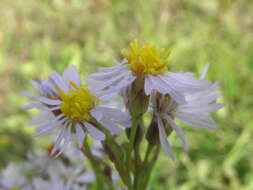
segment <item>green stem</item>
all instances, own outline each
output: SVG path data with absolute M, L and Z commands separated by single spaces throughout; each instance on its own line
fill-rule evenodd
M 138 189 L 139 190 L 143 188 L 143 185 L 145 180 L 145 176 L 149 174 L 147 174 L 148 170 L 148 164 L 150 155 L 154 146 L 150 144 L 148 144 L 143 162 L 141 163 L 141 167 L 138 168 L 139 171 L 136 173 L 138 174 L 137 179 L 135 185 L 135 189 Z
M 134 150 L 135 162 L 134 160 L 135 165 L 134 170 L 134 189 L 137 189 L 138 185 L 140 178 L 139 180 L 140 174 L 139 176 L 140 172 L 140 171 L 142 163 L 139 149 L 139 145 L 138 145 L 136 146 L 135 146 Z
M 132 161 L 131 156 L 134 144 L 135 138 L 136 133 L 138 125 L 138 121 L 137 119 L 133 121 L 133 123 L 130 134 L 130 138 L 129 143 L 127 148 L 126 161 L 126 165 L 127 169 L 126 167 L 128 174 L 132 175 L 131 174 L 131 170 L 132 168 L 131 161 Z M 133 186 L 131 182 L 131 186 L 127 188 L 130 190 L 134 189 L 133 188 Z
M 131 127 L 129 143 L 128 144 L 126 152 L 126 168 L 128 173 L 131 174 L 132 165 L 131 164 L 131 155 L 133 148 L 135 140 L 136 133 L 138 126 L 138 124 L 140 116 L 138 116 L 135 118 L 133 117 L 132 127 Z M 130 188 L 128 185 L 128 189 L 131 190 L 133 189 L 133 184 L 131 184 Z
M 111 154 L 113 155 L 108 155 L 109 157 L 113 157 L 111 158 L 110 158 L 119 174 L 122 180 L 127 186 L 131 186 L 131 179 L 129 173 L 127 173 L 124 169 L 124 163 L 121 161 L 122 155 L 121 156 L 116 146 L 118 145 L 117 143 L 111 135 L 111 134 L 106 131 L 105 133 L 106 135 L 106 140 L 105 145 L 110 145 Z
M 127 156 L 130 157 L 131 157 L 131 154 L 133 147 L 135 139 L 135 137 L 138 125 L 138 118 L 137 118 L 133 121 L 133 125 L 131 129 L 130 136 L 130 141 L 128 147 L 128 151 Z M 130 160 L 129 158 L 128 160 Z
M 134 147 L 135 164 L 134 171 L 134 189 L 138 189 L 138 185 L 142 179 L 143 175 L 142 170 L 143 164 L 140 153 L 140 147 L 142 140 L 143 136 L 143 132 L 145 129 L 144 124 L 143 117 L 141 117 L 138 124 L 138 127 L 140 127 L 140 133 L 138 133 L 138 139 L 136 145 Z M 137 129 L 138 131 L 138 128 Z M 136 138 L 135 139 L 136 141 Z
M 87 142 L 88 141 L 85 141 L 84 146 L 83 150 L 82 148 L 81 150 L 89 160 L 93 169 L 94 170 L 98 180 L 97 179 L 98 185 L 98 189 L 103 189 L 104 187 L 104 183 L 103 185 L 104 181 L 108 186 L 110 190 L 114 190 L 114 188 L 111 182 L 107 176 L 105 176 L 104 171 L 100 168 L 101 166 L 100 164 L 103 162 L 99 162 L 92 154 L 90 150 L 90 148 Z
M 146 174 L 143 181 L 143 185 L 142 183 L 140 190 L 143 190 L 141 189 L 145 190 L 148 185 L 148 184 L 152 171 L 157 160 L 160 152 L 160 146 L 156 146 L 158 147 L 156 148 L 154 154 L 151 156 L 153 156 L 150 161 L 151 162 L 147 162 L 148 169 L 147 170 L 147 176 Z
M 150 154 L 151 153 L 154 146 L 153 145 L 149 143 L 145 154 L 144 163 L 143 161 L 144 167 L 148 162 Z

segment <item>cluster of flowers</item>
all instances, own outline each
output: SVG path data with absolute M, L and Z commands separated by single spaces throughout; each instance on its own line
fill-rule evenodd
M 53 158 L 48 151 L 51 149 L 51 145 L 48 149 L 36 150 L 36 152 L 29 152 L 27 156 L 27 160 L 20 162 L 13 162 L 9 163 L 7 167 L 0 172 L 0 190 L 44 190 L 48 189 L 57 190 L 82 190 L 89 189 L 89 187 L 93 185 L 96 180 L 96 176 L 92 170 L 88 168 L 87 158 L 82 154 L 76 146 L 70 146 L 69 149 L 56 159 Z M 93 149 L 92 154 L 98 157 L 103 158 L 102 145 L 97 141 L 91 140 L 90 142 Z M 124 183 L 122 183 L 119 177 L 115 171 L 112 175 L 113 184 L 116 190 L 124 190 L 124 186 L 120 185 Z
M 167 60 L 170 55 L 170 51 L 159 49 L 149 44 L 139 47 L 137 41 L 130 43 L 130 49 L 121 51 L 124 58 L 123 62 L 116 62 L 116 66 L 110 67 L 99 68 L 100 72 L 91 75 L 85 80 L 81 80 L 75 67 L 71 66 L 64 71 L 63 76 L 55 71 L 47 80 L 31 81 L 32 85 L 39 91 L 39 95 L 35 95 L 29 92 L 23 92 L 23 94 L 31 98 L 29 105 L 24 107 L 25 109 L 36 108 L 43 111 L 30 122 L 31 125 L 39 125 L 37 137 L 43 135 L 50 133 L 55 129 L 59 129 L 59 134 L 52 152 L 53 155 L 59 148 L 58 156 L 62 153 L 71 140 L 76 140 L 81 148 L 85 137 L 87 134 L 98 140 L 103 141 L 106 137 L 104 129 L 109 131 L 113 135 L 119 135 L 123 129 L 131 127 L 131 116 L 140 109 L 142 113 L 146 111 L 145 106 L 148 104 L 153 112 L 153 121 L 158 127 L 160 142 L 166 153 L 172 158 L 174 158 L 170 145 L 167 140 L 168 131 L 174 130 L 179 136 L 183 143 L 185 150 L 188 150 L 188 144 L 181 128 L 174 122 L 176 118 L 194 127 L 209 129 L 217 129 L 214 120 L 207 114 L 215 112 L 224 105 L 215 102 L 220 95 L 218 92 L 218 82 L 213 84 L 209 81 L 204 79 L 209 67 L 206 67 L 200 78 L 195 78 L 193 73 L 173 72 L 169 72 L 170 62 Z M 125 105 L 130 113 L 106 106 L 106 102 L 111 99 L 115 93 L 119 93 L 124 99 Z M 84 83 L 88 81 L 88 86 Z M 139 102 L 134 101 L 139 98 Z
M 48 79 L 30 82 L 40 95 L 29 92 L 21 92 L 30 98 L 29 103 L 24 109 L 36 108 L 42 111 L 30 121 L 30 125 L 38 125 L 36 137 L 56 132 L 57 138 L 50 154 L 57 157 L 62 154 L 71 141 L 77 142 L 79 147 L 89 158 L 97 172 L 96 165 L 105 161 L 96 162 L 89 155 L 90 148 L 87 144 L 87 138 L 91 137 L 102 143 L 104 151 L 113 163 L 123 181 L 129 189 L 145 189 L 153 166 L 158 156 L 160 146 L 171 159 L 175 159 L 171 146 L 167 138 L 174 130 L 181 140 L 186 152 L 189 148 L 182 128 L 178 125 L 177 120 L 197 128 L 217 130 L 215 122 L 210 115 L 224 106 L 216 101 L 220 97 L 218 82 L 213 83 L 205 79 L 209 65 L 206 66 L 200 78 L 196 78 L 193 73 L 185 72 L 172 72 L 169 57 L 172 52 L 147 44 L 140 47 L 137 41 L 130 43 L 130 49 L 124 49 L 120 52 L 124 58 L 122 62 L 115 61 L 116 66 L 99 68 L 99 72 L 89 75 L 85 80 L 79 77 L 76 67 L 70 66 L 61 74 L 54 72 Z M 145 157 L 142 162 L 139 146 L 143 140 L 145 135 L 148 146 Z M 110 105 L 117 94 L 123 98 L 122 105 L 116 107 Z M 152 113 L 152 118 L 149 126 L 143 126 L 144 113 Z M 125 129 L 128 142 L 118 143 L 117 138 Z M 135 153 L 136 157 L 132 158 L 131 152 Z M 105 169 L 104 174 L 109 174 Z

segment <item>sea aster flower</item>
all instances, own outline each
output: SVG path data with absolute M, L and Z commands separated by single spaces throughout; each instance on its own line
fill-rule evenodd
M 26 172 L 27 174 L 26 168 L 22 165 L 15 163 L 10 163 L 0 174 L 0 190 L 31 190 L 31 188 L 28 183 L 28 179 L 25 176 Z
M 78 185 L 82 186 L 86 186 L 86 185 L 91 183 L 95 180 L 95 176 L 93 172 L 84 168 L 84 162 L 73 163 L 72 162 L 70 166 L 68 166 L 64 163 L 58 160 L 57 162 L 56 162 L 48 168 L 48 172 L 47 172 L 51 179 L 59 179 L 63 181 L 70 186 Z
M 47 180 L 40 178 L 34 178 L 32 183 L 35 190 L 43 190 L 47 189 L 58 190 L 85 190 L 89 188 L 86 186 L 80 186 L 77 184 L 72 185 L 67 183 L 63 180 L 58 178 L 53 178 L 49 180 Z
M 167 140 L 167 134 L 174 130 L 178 135 L 183 143 L 185 151 L 189 150 L 188 149 L 188 143 L 180 126 L 178 126 L 174 120 L 175 118 L 185 123 L 197 128 L 208 129 L 212 130 L 217 129 L 215 122 L 208 114 L 215 112 L 225 105 L 216 102 L 217 98 L 221 96 L 218 92 L 218 84 L 217 82 L 209 87 L 201 91 L 193 93 L 189 93 L 185 94 L 186 103 L 179 104 L 175 101 L 168 95 L 163 95 L 156 91 L 152 96 L 151 100 L 153 108 L 154 114 L 153 120 L 158 124 L 154 127 L 158 126 L 159 136 L 160 142 L 163 148 L 167 155 L 174 159 L 170 144 Z
M 54 190 L 72 190 L 72 187 L 68 184 L 66 184 L 63 180 L 55 178 L 56 179 L 51 179 L 50 181 L 39 178 L 34 178 L 32 184 L 33 182 L 34 189 L 39 190 L 51 189 Z
M 113 108 L 109 108 L 101 105 L 101 101 L 105 98 L 94 92 L 90 86 L 86 86 L 81 80 L 75 67 L 71 66 L 65 70 L 62 76 L 59 73 L 55 72 L 50 76 L 48 80 L 42 80 L 38 82 L 31 81 L 32 85 L 39 91 L 40 95 L 38 96 L 28 92 L 24 92 L 22 94 L 32 98 L 31 104 L 24 107 L 26 109 L 36 108 L 42 110 L 42 112 L 31 120 L 30 125 L 39 125 L 38 129 L 38 134 L 34 136 L 42 136 L 51 133 L 54 129 L 59 129 L 60 131 L 54 147 L 52 151 L 52 155 L 59 149 L 57 156 L 61 154 L 69 143 L 71 139 L 74 132 L 74 139 L 78 142 L 80 147 L 83 145 L 83 141 L 87 133 L 95 139 L 101 141 L 105 139 L 104 133 L 102 132 L 103 128 L 110 131 L 114 135 L 118 135 L 121 131 L 121 127 L 129 127 L 130 121 L 129 115 Z
M 173 72 L 169 72 L 169 63 L 168 59 L 171 53 L 171 52 L 164 49 L 158 48 L 150 44 L 146 44 L 141 47 L 138 46 L 138 41 L 133 41 L 135 42 L 130 43 L 130 50 L 124 49 L 120 52 L 124 58 L 124 59 L 121 63 L 117 63 L 117 65 L 112 67 L 106 67 L 100 68 L 101 72 L 90 75 L 89 79 L 97 84 L 96 90 L 99 91 L 103 90 L 105 94 L 109 94 L 113 93 L 118 92 L 123 89 L 130 86 L 133 82 L 137 81 L 141 81 L 146 95 L 150 95 L 154 89 L 161 94 L 168 94 L 178 103 L 185 103 L 184 92 L 192 92 L 203 89 L 211 84 L 207 80 L 194 78 L 192 73 Z

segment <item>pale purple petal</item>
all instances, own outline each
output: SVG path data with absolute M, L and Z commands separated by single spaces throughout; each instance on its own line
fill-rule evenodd
M 115 121 L 122 121 L 129 120 L 131 119 L 130 115 L 126 112 L 123 112 L 118 109 L 107 107 L 102 106 L 98 106 L 97 105 L 96 110 L 101 111 L 104 116 L 105 117 L 111 119 Z
M 53 84 L 48 80 L 41 80 L 41 84 L 39 89 L 40 93 L 42 96 L 46 96 L 48 95 L 53 96 L 54 94 L 58 94 L 58 92 L 55 88 L 55 85 Z
M 150 77 L 146 77 L 145 79 L 144 90 L 146 95 L 150 95 L 152 91 L 154 88 L 152 81 L 148 78 Z
M 45 111 L 50 111 L 59 110 L 60 108 L 60 106 L 55 106 L 53 107 L 44 109 Z M 42 110 L 43 110 L 43 109 L 42 109 Z
M 173 128 L 173 131 L 174 129 L 180 138 L 184 145 L 184 150 L 187 151 L 189 150 L 189 146 L 184 134 L 184 133 L 180 126 L 176 125 L 176 123 L 169 117 L 171 116 L 165 115 L 164 115 L 167 120 L 172 128 Z
M 90 111 L 91 116 L 97 120 L 98 121 L 100 121 L 103 117 L 103 113 L 98 109 L 95 108 Z
M 222 108 L 223 106 L 224 108 L 224 104 L 217 103 L 209 104 L 198 104 L 196 101 L 196 104 L 190 104 L 180 105 L 178 108 L 179 112 L 181 109 L 183 112 L 192 113 L 200 113 L 209 112 L 207 113 L 215 112 Z
M 21 94 L 30 98 L 38 98 L 39 96 L 33 94 L 33 93 L 25 91 L 22 91 Z
M 207 129 L 213 130 L 217 129 L 217 127 L 214 121 L 211 117 L 202 114 L 196 113 L 198 114 L 190 113 L 181 112 L 178 112 L 174 113 L 175 116 L 176 117 L 182 121 L 192 126 L 193 127 Z
M 120 91 L 121 89 L 126 87 L 130 85 L 136 78 L 136 77 L 131 75 L 129 76 L 128 76 L 123 79 L 118 83 L 114 86 L 110 87 L 111 88 L 103 93 L 107 94 L 114 93 Z
M 167 89 L 168 87 L 169 93 L 174 100 L 180 104 L 185 103 L 186 101 L 184 96 L 182 92 L 182 91 L 177 90 L 180 88 L 174 83 L 171 83 L 166 79 L 167 78 L 160 75 L 156 76 L 158 77 L 159 83 L 165 87 L 165 85 Z
M 61 100 L 57 100 L 51 99 L 44 97 L 40 97 L 39 100 L 43 103 L 49 105 L 58 105 L 62 103 L 62 101 Z
M 42 109 L 43 108 L 44 109 L 45 108 L 46 110 L 45 106 L 44 106 L 40 104 L 39 104 L 35 103 L 37 104 L 33 103 L 31 104 L 29 104 L 25 106 L 22 106 L 21 109 L 25 110 L 34 109 L 32 108 Z
M 105 137 L 104 133 L 103 133 L 95 127 L 89 123 L 87 122 L 84 123 L 84 124 L 90 135 L 95 139 L 101 141 L 105 139 Z
M 45 112 L 42 112 L 35 116 L 30 120 L 29 125 L 37 125 L 45 122 L 52 119 L 52 113 L 44 111 Z
M 37 81 L 31 80 L 30 82 L 35 89 L 39 90 L 40 89 L 40 85 Z
M 77 70 L 75 66 L 71 66 L 66 69 L 65 70 L 63 74 L 63 78 L 66 84 L 69 84 L 71 80 L 73 82 L 78 86 L 82 85 L 81 84 L 81 81 Z
M 112 135 L 119 135 L 121 132 L 121 130 L 116 124 L 109 120 L 104 119 L 100 121 L 100 124 L 102 124 L 102 126 L 108 130 L 109 130 Z
M 120 121 L 118 121 L 118 125 L 119 124 L 123 127 L 127 128 L 131 128 L 132 124 L 131 119 L 130 120 Z
M 208 87 L 211 83 L 209 81 L 205 80 L 201 80 L 193 77 L 187 74 L 183 73 L 177 73 L 169 72 L 165 74 L 168 78 L 172 79 L 179 84 L 180 84 L 184 85 L 186 89 L 191 90 L 202 90 Z
M 64 116 L 65 115 L 61 114 L 59 115 L 52 120 L 48 122 L 47 123 L 42 125 L 37 128 L 37 129 L 39 133 L 35 135 L 32 136 L 35 137 L 36 137 L 48 134 L 49 133 L 53 130 L 61 125 L 62 124 L 58 121 L 64 117 Z
M 91 78 L 95 80 L 107 80 L 122 72 L 123 74 L 125 71 L 129 71 L 128 70 L 126 66 L 116 66 L 112 68 L 110 67 L 105 68 L 107 69 L 102 69 L 107 71 L 92 74 L 88 76 L 90 77 L 87 78 Z
M 70 142 L 71 138 L 71 123 L 67 128 L 67 130 L 64 135 L 64 143 L 62 147 L 60 147 L 60 150 L 55 157 L 57 158 L 59 155 L 63 153 L 63 152 L 66 148 Z
M 50 154 L 51 156 L 55 154 L 56 151 L 60 149 L 61 143 L 63 139 L 63 138 L 65 135 L 67 127 L 68 124 L 69 126 L 69 123 L 64 123 L 63 127 L 60 132 L 60 134 L 59 134 L 52 150 Z
M 46 135 L 52 132 L 55 128 L 59 127 L 59 124 L 58 124 L 54 122 L 52 122 L 50 126 L 48 123 L 47 128 L 45 128 L 42 130 L 38 130 L 38 133 L 34 135 L 31 136 L 36 137 L 37 137 Z
M 120 81 L 126 76 L 131 73 L 129 72 L 127 73 L 121 73 L 117 75 L 116 76 L 111 78 L 112 79 L 106 80 L 102 82 L 94 88 L 96 89 L 94 90 L 101 90 L 105 88 L 107 88 L 112 85 L 116 85 L 114 84 Z
M 197 102 L 210 103 L 214 102 L 218 98 L 221 96 L 218 92 L 219 86 L 219 82 L 216 82 L 207 88 L 202 91 L 198 92 L 192 93 L 187 94 L 186 97 L 187 102 L 193 102 L 193 101 Z
M 163 86 L 160 84 L 158 83 L 160 82 L 155 79 L 157 78 L 151 75 L 148 75 L 147 77 L 149 81 L 153 84 L 153 88 L 157 91 L 163 94 L 167 94 L 169 91 L 169 89 L 167 89 Z
M 85 173 L 77 178 L 77 182 L 80 183 L 82 183 L 87 184 L 92 182 L 96 180 L 94 173 L 91 171 L 89 171 Z
M 161 119 L 158 116 L 157 122 L 158 120 L 159 134 L 160 142 L 166 154 L 173 160 L 175 159 L 173 154 L 172 151 L 171 147 L 168 141 L 167 140 L 167 136 L 165 131 L 164 126 Z
M 206 76 L 208 72 L 210 66 L 210 62 L 209 64 L 206 64 L 202 73 L 200 79 L 204 79 Z
M 170 85 L 157 76 L 150 76 L 152 75 L 148 76 L 148 77 L 151 81 L 153 85 L 154 89 L 155 89 L 162 94 L 167 94 L 171 95 L 171 96 L 174 100 L 180 104 L 183 103 L 185 103 L 185 99 L 182 93 L 179 92 L 171 87 L 171 85 Z
M 82 127 L 78 124 L 77 124 L 75 128 L 76 128 L 76 136 L 78 143 L 80 149 L 83 145 L 83 143 L 85 136 L 85 134 Z
M 95 96 L 98 97 L 101 101 L 105 102 L 109 101 L 115 98 L 116 96 L 116 94 L 104 94 L 104 92 L 102 92 L 102 94 Z
M 63 79 L 61 75 L 60 75 L 56 72 L 54 72 L 50 77 L 50 78 L 55 84 L 57 86 L 62 90 L 65 92 L 68 92 L 69 89 L 67 85 Z
M 26 110 L 34 108 L 36 108 L 40 110 L 47 111 L 52 111 L 60 109 L 60 108 L 59 106 L 55 106 L 50 108 L 43 104 L 36 101 L 29 100 L 30 103 L 32 103 L 25 106 L 24 106 L 20 109 Z

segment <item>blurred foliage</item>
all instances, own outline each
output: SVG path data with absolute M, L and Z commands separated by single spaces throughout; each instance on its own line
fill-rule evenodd
M 6 130 L 1 129 L 0 134 L 0 156 L 1 154 L 0 163 L 0 168 L 1 168 L 7 165 L 10 160 L 15 161 L 17 161 L 22 160 L 26 158 L 26 153 L 32 149 L 32 142 L 31 137 L 30 137 L 19 129 L 18 129 L 14 131 Z
M 27 100 L 19 94 L 21 90 L 33 90 L 29 84 L 30 79 L 46 78 L 54 70 L 61 72 L 66 66 L 72 64 L 76 65 L 84 76 L 94 71 L 97 65 L 111 65 L 113 58 L 119 58 L 119 49 L 123 48 L 132 40 L 136 38 L 141 42 L 150 42 L 173 50 L 173 70 L 188 70 L 200 73 L 206 63 L 212 63 L 208 77 L 211 81 L 220 80 L 222 93 L 224 96 L 222 100 L 227 105 L 215 117 L 220 129 L 213 132 L 195 129 L 185 126 L 186 134 L 191 146 L 189 153 L 184 153 L 180 142 L 174 133 L 170 139 L 177 156 L 177 161 L 173 162 L 163 155 L 159 160 L 152 178 L 151 189 L 206 190 L 226 189 L 245 190 L 253 189 L 253 142 L 253 100 L 252 96 L 253 88 L 253 0 L 205 0 L 201 1 L 193 0 L 131 0 L 127 1 L 115 0 L 48 0 L 38 1 L 28 0 L 24 1 L 0 0 L 0 110 L 1 130 L 0 139 L 0 162 L 2 166 L 12 153 L 17 157 L 30 146 L 29 138 L 31 131 L 27 124 L 34 112 L 21 111 L 20 108 Z M 27 136 L 26 140 L 20 137 L 8 135 L 6 129 L 14 131 L 22 130 Z M 11 139 L 11 148 L 6 142 L 7 136 Z

